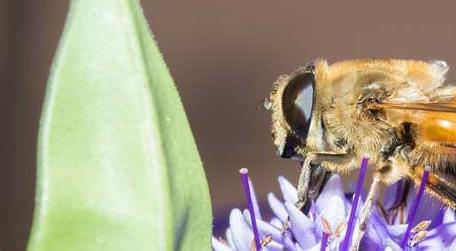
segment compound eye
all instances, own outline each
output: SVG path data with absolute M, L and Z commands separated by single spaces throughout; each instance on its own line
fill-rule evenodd
M 295 134 L 302 139 L 306 139 L 309 130 L 315 96 L 315 74 L 311 71 L 306 71 L 299 74 L 292 78 L 284 90 L 282 101 L 282 108 L 285 119 Z

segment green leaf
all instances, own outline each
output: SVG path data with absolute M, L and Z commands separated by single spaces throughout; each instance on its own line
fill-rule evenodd
M 210 250 L 211 224 L 212 218 L 208 189 L 202 166 L 183 107 L 172 79 L 160 53 L 153 39 L 138 2 L 134 0 L 73 0 L 64 33 L 57 52 L 48 84 L 40 127 L 38 149 L 38 170 L 36 204 L 33 228 L 28 246 L 28 251 L 105 250 Z

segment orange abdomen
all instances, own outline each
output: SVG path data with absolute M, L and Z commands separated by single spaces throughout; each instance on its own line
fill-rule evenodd
M 415 120 L 422 120 L 420 121 L 415 121 L 418 127 L 418 132 L 423 138 L 423 139 L 438 143 L 456 143 L 456 113 L 436 112 L 427 112 L 424 114 L 422 114 L 416 117 Z

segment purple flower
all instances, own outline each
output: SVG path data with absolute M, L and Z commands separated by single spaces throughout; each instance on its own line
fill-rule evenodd
M 263 219 L 259 207 L 251 182 L 249 181 L 251 200 L 251 207 L 255 216 L 259 239 L 258 244 L 261 240 L 262 250 L 295 250 L 299 251 L 304 250 L 339 250 L 346 234 L 352 203 L 344 193 L 341 178 L 337 175 L 333 175 L 326 184 L 317 200 L 311 206 L 307 216 L 294 205 L 298 198 L 296 188 L 282 176 L 278 178 L 283 200 L 279 199 L 274 193 L 268 194 L 268 202 L 273 215 L 269 220 Z M 444 208 L 439 202 L 425 195 L 419 209 L 405 250 L 456 250 L 456 220 L 453 210 Z M 397 199 L 395 195 L 400 191 L 397 186 L 402 186 L 404 182 L 399 182 L 385 190 L 386 197 L 382 205 L 374 208 L 370 216 L 366 232 L 362 240 L 360 250 L 401 250 L 400 243 L 407 229 L 406 219 L 411 206 L 416 197 L 416 192 L 413 188 L 408 192 L 406 205 L 402 212 L 391 210 L 385 210 L 392 207 Z M 230 214 L 229 221 L 229 226 L 225 234 L 225 240 L 212 237 L 213 251 L 248 251 L 255 250 L 256 243 L 250 215 L 248 210 L 233 209 Z M 360 200 L 353 219 L 355 224 L 353 231 L 348 231 L 349 234 L 355 236 L 358 232 L 357 220 L 361 213 L 364 201 Z
M 426 225 L 429 224 L 427 228 L 412 234 L 408 241 L 407 246 L 403 249 L 414 251 L 441 250 L 456 250 L 456 219 L 453 210 L 445 207 L 438 201 L 426 194 L 421 203 L 421 207 L 416 217 L 415 224 L 412 226 L 415 227 L 421 223 Z M 395 194 L 399 191 L 398 187 L 403 186 L 403 180 L 387 188 L 385 194 L 390 195 L 385 197 L 382 207 L 377 207 L 372 214 L 370 219 L 368 228 L 369 238 L 365 238 L 363 241 L 367 250 L 379 250 L 388 246 L 392 250 L 401 250 L 400 243 L 407 228 L 405 221 L 413 201 L 416 196 L 416 189 L 412 189 L 408 192 L 405 207 L 402 213 L 395 211 L 387 211 L 383 208 L 392 208 L 396 202 Z
M 333 175 L 329 180 L 318 199 L 313 203 L 307 216 L 298 209 L 294 204 L 298 198 L 296 188 L 288 181 L 283 176 L 278 178 L 284 201 L 281 201 L 278 197 L 271 192 L 268 196 L 269 205 L 274 215 L 269 221 L 264 220 L 259 217 L 256 219 L 260 235 L 267 243 L 262 250 L 320 250 L 323 233 L 328 231 L 328 250 L 337 250 L 339 244 L 343 236 L 341 231 L 345 229 L 346 221 L 351 205 L 350 201 L 346 199 L 343 190 L 341 179 L 338 175 Z M 213 237 L 213 249 L 217 251 L 239 250 L 240 251 L 251 251 L 253 243 L 253 235 L 250 217 L 248 210 L 242 212 L 238 209 L 233 209 L 230 214 L 229 220 L 230 226 L 226 231 L 226 241 L 222 241 Z M 254 208 L 259 208 L 257 201 L 254 198 Z M 259 210 L 255 215 L 260 215 Z M 289 224 L 288 228 L 284 224 Z

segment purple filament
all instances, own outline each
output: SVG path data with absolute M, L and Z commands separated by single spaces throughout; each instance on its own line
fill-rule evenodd
M 347 228 L 345 236 L 340 248 L 341 251 L 344 251 L 348 250 L 351 240 L 351 238 L 353 231 L 355 221 L 355 217 L 358 204 L 362 190 L 364 178 L 366 173 L 369 158 L 367 157 L 363 157 L 361 164 L 361 168 L 359 172 L 354 198 L 351 209 L 347 226 Z
M 407 222 L 408 225 L 400 244 L 400 245 L 403 250 L 406 246 L 408 242 L 410 237 L 410 233 L 413 226 L 417 210 L 421 200 L 424 194 L 425 187 L 428 180 L 429 175 L 430 171 L 430 167 L 426 166 L 424 170 L 420 186 L 415 200 L 408 215 Z
M 248 208 L 250 215 L 254 237 L 255 242 L 257 251 L 260 251 L 262 247 L 261 246 L 261 242 L 258 229 L 257 227 L 255 213 L 253 204 L 252 199 L 250 186 L 249 181 L 248 173 L 248 169 L 244 168 L 243 168 L 239 170 L 239 171 L 241 175 L 242 184 L 243 186 L 246 199 Z
M 320 251 L 325 251 L 327 246 L 329 235 L 329 234 L 324 231 L 323 230 L 323 235 L 321 241 L 321 246 Z

